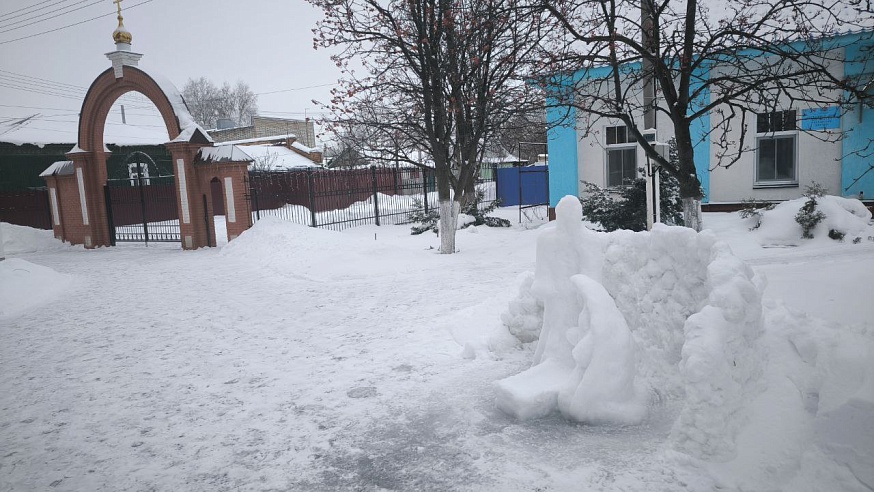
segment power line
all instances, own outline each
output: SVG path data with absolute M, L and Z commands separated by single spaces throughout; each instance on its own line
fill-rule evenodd
M 0 76 L 4 76 L 1 74 L 8 74 L 5 76 L 17 78 L 24 79 L 30 83 L 30 81 L 34 81 L 39 82 L 56 85 L 60 87 L 68 88 L 77 90 L 81 91 L 85 91 L 87 89 L 85 87 L 76 85 L 59 82 L 41 78 L 0 69 Z
M 110 13 L 93 17 L 82 21 L 57 28 L 10 40 L 0 42 L 0 45 L 2 45 L 14 42 L 39 36 L 55 32 L 76 26 L 102 18 L 118 15 L 116 11 Z M 149 3 L 155 0 L 145 0 L 145 1 L 126 7 L 127 10 Z
M 73 96 L 77 99 L 83 99 L 86 92 L 86 87 L 64 83 L 42 78 L 0 69 L 0 84 L 12 84 L 15 86 L 5 85 L 6 87 L 30 92 L 34 92 L 30 86 L 33 85 L 38 89 L 47 90 L 55 93 L 50 95 L 55 95 L 66 94 Z M 150 110 L 155 108 L 153 102 L 151 106 L 144 103 L 147 101 L 151 103 L 146 97 L 139 93 L 131 92 L 121 96 L 119 100 L 124 103 L 121 99 L 132 102 L 127 104 L 129 108 Z
M 33 7 L 54 1 L 52 0 L 45 0 L 43 1 L 38 3 L 30 6 L 25 7 L 9 12 L 5 14 L 0 14 L 0 17 L 6 17 L 19 12 L 26 10 L 33 9 Z M 47 7 L 42 7 L 45 8 L 49 8 Z M 34 9 L 37 10 L 41 10 L 39 9 Z
M 78 113 L 79 110 L 68 109 L 64 108 L 40 107 L 30 106 L 10 105 L 0 104 L 0 107 L 12 108 L 27 109 L 39 109 L 43 110 L 64 111 L 68 111 Z
M 295 91 L 309 89 L 333 86 L 338 85 L 335 83 L 327 83 L 329 84 L 324 84 L 312 86 L 296 88 L 287 89 L 267 92 L 257 93 L 254 95 L 265 95 Z
M 5 24 L 0 27 L 2 29 L 36 19 L 34 22 L 9 29 L 0 32 L 0 34 L 25 27 L 65 15 L 99 3 L 102 0 L 98 0 L 86 5 L 73 9 L 69 8 L 71 7 L 85 2 L 89 0 L 80 0 L 80 1 L 72 5 L 61 7 L 57 9 L 13 22 L 7 23 L 8 19 L 0 22 L 0 24 Z M 54 16 L 46 17 L 50 14 L 61 11 L 71 9 L 66 11 Z M 43 16 L 44 18 L 38 19 Z

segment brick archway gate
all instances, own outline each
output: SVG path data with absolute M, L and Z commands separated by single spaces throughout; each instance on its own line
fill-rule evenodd
M 172 157 L 182 248 L 191 249 L 215 245 L 215 231 L 211 224 L 212 211 L 205 198 L 211 191 L 209 183 L 213 177 L 221 177 L 227 196 L 242 195 L 246 187 L 247 162 L 225 162 L 196 165 L 200 149 L 213 146 L 211 138 L 193 120 L 178 89 L 161 77 L 137 67 L 140 54 L 130 52 L 128 47 L 106 55 L 114 66 L 98 76 L 87 92 L 80 114 L 77 145 L 66 155 L 69 160 L 56 163 L 43 173 L 49 188 L 55 236 L 73 244 L 84 244 L 86 248 L 112 245 L 104 189 L 107 182 L 106 162 L 109 154 L 104 144 L 104 128 L 111 106 L 123 94 L 133 91 L 141 93 L 152 101 L 163 118 L 168 134 L 166 146 Z M 235 200 L 236 209 L 226 215 L 229 239 L 235 237 L 252 224 L 246 199 Z

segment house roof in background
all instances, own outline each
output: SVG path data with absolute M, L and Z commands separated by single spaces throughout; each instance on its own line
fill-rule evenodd
M 31 144 L 39 147 L 55 144 L 76 145 L 78 141 L 78 123 L 69 120 L 59 121 L 36 114 L 29 117 L 0 120 L 0 143 L 9 143 L 17 145 Z M 160 145 L 165 143 L 170 139 L 166 129 L 161 128 L 108 123 L 104 130 L 104 143 L 124 146 L 143 145 Z
M 253 145 L 242 147 L 238 147 L 244 152 L 249 155 L 254 162 L 256 167 L 274 170 L 297 169 L 315 167 L 321 167 L 321 166 L 304 156 L 284 146 Z

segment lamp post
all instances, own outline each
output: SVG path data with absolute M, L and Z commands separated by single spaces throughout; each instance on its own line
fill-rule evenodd
M 654 223 L 660 222 L 660 187 L 659 178 L 661 167 L 647 155 L 646 164 L 644 171 L 646 182 L 646 224 L 647 230 L 651 230 Z M 655 140 L 655 132 L 652 131 L 653 139 L 651 143 L 652 146 L 660 156 L 665 157 L 668 150 L 668 145 Z

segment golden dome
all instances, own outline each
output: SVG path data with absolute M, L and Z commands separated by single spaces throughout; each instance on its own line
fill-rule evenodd
M 118 18 L 119 23 L 117 29 L 113 33 L 113 40 L 117 43 L 123 43 L 130 44 L 132 40 L 132 35 L 125 27 L 123 23 L 123 19 L 121 15 L 119 15 Z

